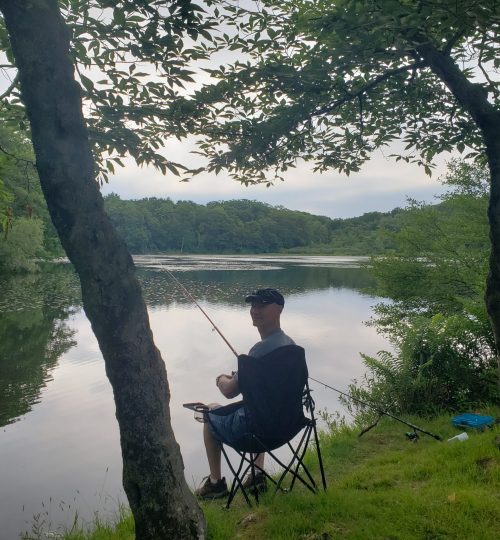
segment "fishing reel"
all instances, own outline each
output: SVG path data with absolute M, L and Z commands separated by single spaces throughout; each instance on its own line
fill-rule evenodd
M 415 431 L 411 432 L 406 432 L 405 435 L 407 439 L 411 442 L 415 443 L 418 441 L 419 437 L 418 433 Z

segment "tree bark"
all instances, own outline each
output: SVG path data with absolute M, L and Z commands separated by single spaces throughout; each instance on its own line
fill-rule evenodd
M 472 83 L 464 74 L 450 56 L 440 51 L 427 40 L 423 39 L 415 48 L 430 68 L 446 85 L 460 104 L 471 116 L 481 131 L 483 136 L 490 173 L 490 193 L 488 211 L 491 247 L 485 301 L 495 337 L 499 375 L 498 385 L 500 389 L 500 112 L 489 102 L 487 92 L 482 86 Z
M 104 211 L 103 202 L 95 179 L 93 159 L 82 112 L 80 89 L 74 78 L 74 68 L 69 54 L 70 46 L 69 34 L 59 10 L 57 0 L 0 0 L 0 8 L 4 16 L 19 73 L 22 96 L 30 122 L 39 176 L 51 216 L 65 250 L 80 278 L 84 308 L 96 336 L 105 361 L 106 372 L 113 389 L 123 457 L 123 483 L 135 520 L 137 540 L 148 540 L 205 538 L 205 524 L 202 514 L 184 479 L 182 458 L 171 428 L 169 408 L 169 392 L 165 366 L 153 340 L 147 312 L 130 254 L 116 233 Z
M 500 392 L 500 117 L 496 126 L 486 126 L 483 130 L 486 146 L 486 150 L 491 177 L 490 194 L 488 208 L 488 216 L 490 227 L 491 250 L 489 264 L 489 272 L 487 280 L 486 297 L 486 303 L 489 316 L 492 322 L 494 333 L 496 346 L 499 375 L 498 386 Z

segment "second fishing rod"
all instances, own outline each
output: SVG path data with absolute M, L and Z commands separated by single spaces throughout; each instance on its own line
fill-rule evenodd
M 375 404 L 367 402 L 340 390 L 326 383 L 309 376 L 309 379 L 358 403 L 375 411 L 379 414 L 379 417 L 384 415 L 397 421 L 413 429 L 415 434 L 419 432 L 429 436 L 441 442 L 442 438 L 438 435 L 434 434 L 398 417 Z M 210 323 L 215 331 L 216 331 L 236 357 L 239 356 L 236 350 L 209 316 L 186 287 L 179 281 L 171 271 L 163 267 L 163 268 L 188 300 L 192 302 L 197 307 Z M 362 432 L 363 433 L 375 426 L 377 422 Z

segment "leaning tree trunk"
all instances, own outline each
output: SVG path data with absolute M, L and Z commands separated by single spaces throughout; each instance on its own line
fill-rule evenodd
M 39 176 L 51 216 L 65 250 L 80 278 L 84 309 L 99 343 L 105 362 L 106 372 L 113 389 L 123 457 L 123 483 L 135 519 L 136 539 L 149 540 L 204 538 L 205 532 L 204 521 L 200 510 L 184 479 L 182 458 L 171 428 L 169 409 L 169 392 L 165 367 L 160 354 L 154 344 L 146 310 L 132 260 L 124 244 L 118 237 L 104 211 L 103 201 L 94 177 L 94 165 L 82 111 L 80 89 L 74 78 L 74 68 L 69 55 L 69 33 L 59 11 L 57 0 L 0 0 L 0 8 L 3 12 L 19 74 L 22 96 L 30 122 Z
M 491 249 L 485 299 L 488 313 L 494 333 L 499 374 L 498 384 L 500 390 L 500 112 L 489 102 L 487 92 L 482 86 L 471 83 L 448 54 L 440 51 L 428 40 L 424 38 L 415 47 L 431 69 L 447 86 L 460 104 L 471 116 L 481 131 L 486 151 L 490 173 L 490 193 L 488 209 Z
M 500 114 L 498 114 L 496 125 L 487 126 L 482 130 L 485 134 L 486 148 L 491 178 L 490 195 L 488 209 L 488 216 L 490 227 L 490 233 L 491 247 L 489 271 L 486 293 L 486 302 L 489 315 L 493 325 L 499 370 L 499 378 L 498 385 L 500 391 Z

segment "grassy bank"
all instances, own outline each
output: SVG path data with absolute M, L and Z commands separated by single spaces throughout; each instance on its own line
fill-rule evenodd
M 300 489 L 288 494 L 266 495 L 258 508 L 248 509 L 239 496 L 230 511 L 222 510 L 220 501 L 203 505 L 211 539 L 274 539 L 323 540 L 334 538 L 357 539 L 497 539 L 500 528 L 500 426 L 482 433 L 469 431 L 470 438 L 463 442 L 438 442 L 424 435 L 415 443 L 405 438 L 405 426 L 390 420 L 385 420 L 360 438 L 356 430 L 345 428 L 336 429 L 332 434 L 324 434 L 322 447 L 329 485 L 328 492 L 315 495 Z M 76 533 L 66 535 L 64 540 L 133 540 L 131 517 L 123 517 L 117 528 L 101 526 L 91 534 Z M 412 420 L 446 439 L 458 433 L 451 425 L 449 416 L 442 416 L 432 421 Z M 500 409 L 486 411 L 500 418 Z

